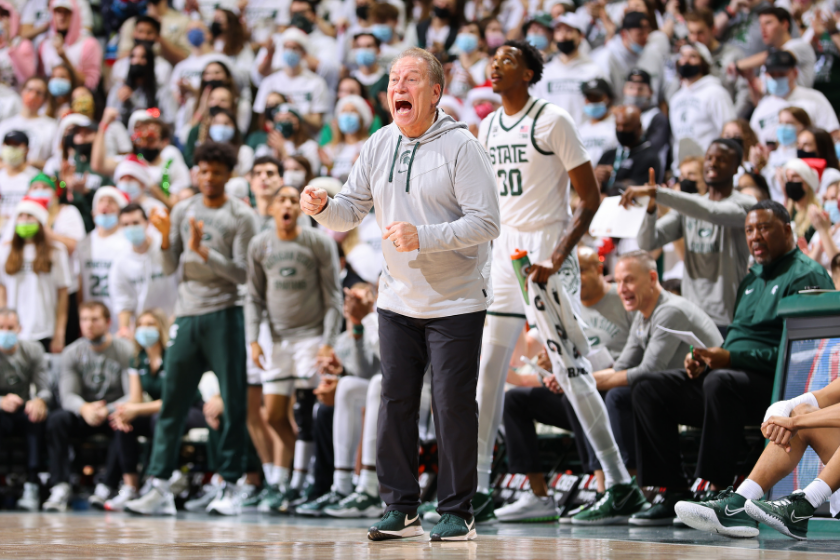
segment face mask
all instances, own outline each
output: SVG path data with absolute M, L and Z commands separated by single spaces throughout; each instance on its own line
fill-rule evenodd
M 790 91 L 789 81 L 787 77 L 775 78 L 766 75 L 765 82 L 766 90 L 768 94 L 780 97 L 784 97 L 788 95 Z
M 144 227 L 140 225 L 123 226 L 122 230 L 125 237 L 134 247 L 139 247 L 146 241 L 146 231 Z
M 837 156 L 839 160 L 840 158 L 840 143 L 837 143 L 834 145 L 835 149 L 835 153 Z
M 791 146 L 795 144 L 797 136 L 796 128 L 790 124 L 779 124 L 776 128 L 776 136 L 779 143 L 783 146 Z
M 494 110 L 491 102 L 487 101 L 478 104 L 474 106 L 474 110 L 477 116 L 482 120 L 488 116 Z
M 373 66 L 376 61 L 376 54 L 373 50 L 369 49 L 356 49 L 356 61 L 359 66 L 368 67 Z
M 459 50 L 467 54 L 475 52 L 478 47 L 478 39 L 475 35 L 468 33 L 457 34 L 455 43 Z
M 25 160 L 25 149 L 21 147 L 3 145 L 0 151 L 0 158 L 2 158 L 3 162 L 12 167 L 17 167 L 23 164 Z
M 70 92 L 71 88 L 71 84 L 69 80 L 62 78 L 51 78 L 48 83 L 48 88 L 51 94 L 55 97 L 61 97 L 66 95 Z
M 77 154 L 89 160 L 92 152 L 92 143 L 83 143 L 81 144 L 74 144 L 73 147 Z
M 624 96 L 625 104 L 630 105 L 634 105 L 642 111 L 647 110 L 651 105 L 651 98 L 644 96 Z
M 369 16 L 369 6 L 366 5 L 362 6 L 356 6 L 355 13 L 357 18 L 363 20 L 367 20 Z
M 314 24 L 301 13 L 297 13 L 291 16 L 290 25 L 299 29 L 308 35 L 312 32 L 314 28 Z
M 433 9 L 433 13 L 436 18 L 449 20 L 451 14 L 449 7 L 444 7 L 434 6 Z
M 142 193 L 142 188 L 139 182 L 131 180 L 126 180 L 122 181 L 119 181 L 116 186 L 121 191 L 128 195 L 130 200 L 134 200 L 139 197 Z
M 205 83 L 206 87 L 210 89 L 211 91 L 218 88 L 223 87 L 224 87 L 225 83 L 221 80 L 210 80 Z
M 802 182 L 792 182 L 788 181 L 785 185 L 785 192 L 787 197 L 795 202 L 797 202 L 803 198 L 805 194 L 804 186 Z
M 543 35 L 539 34 L 530 34 L 526 36 L 526 41 L 538 50 L 543 51 L 548 47 L 549 42 L 547 38 Z
M 36 222 L 29 222 L 25 223 L 17 223 L 15 226 L 15 231 L 17 235 L 23 239 L 29 239 L 35 236 L 38 232 L 40 228 L 40 224 Z
M 0 347 L 4 350 L 10 350 L 16 346 L 18 341 L 17 335 L 16 331 L 0 330 Z
M 105 230 L 110 230 L 114 228 L 118 225 L 118 214 L 113 213 L 111 214 L 99 214 L 96 216 L 94 216 L 94 223 L 99 227 Z
M 153 327 L 138 327 L 135 332 L 135 339 L 139 345 L 146 349 L 156 344 L 159 340 L 160 336 L 158 330 Z
M 146 68 L 144 65 L 130 64 L 127 78 L 135 80 L 138 78 L 143 77 Z
M 616 131 L 616 137 L 618 141 L 622 146 L 629 147 L 634 147 L 638 141 L 637 135 L 635 131 Z
M 351 134 L 357 132 L 360 127 L 360 116 L 354 113 L 343 113 L 338 115 L 338 126 L 341 132 L 345 134 Z
M 302 57 L 297 51 L 291 50 L 284 50 L 283 55 L 283 59 L 286 65 L 292 68 L 295 68 L 299 66 Z
M 92 98 L 83 96 L 76 99 L 72 101 L 71 106 L 72 111 L 86 116 L 89 118 L 92 118 L 94 114 L 94 104 Z
M 200 29 L 196 28 L 190 30 L 187 35 L 188 42 L 195 47 L 199 47 L 203 45 L 205 41 L 205 33 Z
M 36 199 L 41 200 L 52 200 L 54 193 L 52 190 L 47 190 L 39 189 L 37 190 L 33 190 L 27 193 L 27 197 Z
M 603 117 L 607 112 L 607 107 L 606 103 L 602 102 L 596 103 L 588 103 L 584 105 L 583 110 L 586 115 L 591 118 L 595 119 L 599 119 Z
M 149 48 L 147 49 L 152 49 L 155 43 L 155 41 L 149 40 L 144 40 L 134 39 L 134 46 L 143 46 Z
M 684 193 L 694 194 L 698 193 L 697 185 L 697 181 L 686 179 L 682 179 L 679 184 L 680 186 L 680 191 Z
M 157 159 L 162 149 L 158 148 L 143 147 L 141 148 L 136 148 L 135 151 L 136 154 L 141 156 L 145 161 L 150 163 Z
M 383 43 L 388 43 L 391 41 L 393 34 L 391 27 L 385 24 L 375 24 L 372 29 L 372 34 Z
M 489 49 L 495 49 L 503 45 L 506 40 L 505 34 L 498 32 L 492 32 L 485 35 L 485 40 L 487 44 Z
M 303 187 L 306 175 L 304 171 L 298 170 L 286 170 L 283 174 L 283 180 L 285 185 L 289 185 L 294 187 L 299 188 Z
M 228 142 L 235 136 L 235 128 L 232 126 L 221 124 L 214 124 L 209 127 L 209 136 L 216 142 Z
M 575 44 L 574 40 L 567 40 L 565 41 L 560 41 L 556 43 L 559 51 L 560 52 L 565 55 L 568 55 L 575 51 L 577 47 Z
M 695 77 L 699 75 L 701 71 L 701 66 L 699 65 L 687 64 L 677 65 L 678 74 L 683 78 L 690 79 Z
M 829 215 L 832 224 L 840 223 L 840 208 L 838 205 L 838 200 L 829 200 L 824 203 L 824 209 Z
M 630 49 L 633 53 L 638 55 L 642 53 L 644 49 L 644 47 L 643 46 L 631 41 L 630 44 Z
M 818 154 L 815 152 L 806 151 L 798 149 L 797 150 L 797 158 L 801 159 L 812 158 L 819 158 Z
M 212 21 L 210 28 L 211 35 L 215 38 L 219 37 L 223 32 L 221 23 L 217 21 Z
M 267 122 L 273 122 L 274 117 L 279 109 L 279 105 L 275 105 L 273 106 L 267 106 L 265 110 L 265 117 Z
M 275 129 L 279 131 L 284 138 L 289 139 L 294 135 L 294 131 L 293 124 L 288 121 L 281 121 L 275 124 Z

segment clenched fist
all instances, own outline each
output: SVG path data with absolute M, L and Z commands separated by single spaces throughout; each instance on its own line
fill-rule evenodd
M 307 186 L 302 190 L 300 203 L 302 210 L 305 214 L 312 216 L 319 214 L 326 206 L 328 199 L 328 195 L 325 189 Z
M 383 240 L 390 240 L 398 252 L 409 252 L 419 249 L 419 237 L 417 228 L 412 224 L 405 222 L 393 222 L 385 227 L 386 230 L 382 237 Z

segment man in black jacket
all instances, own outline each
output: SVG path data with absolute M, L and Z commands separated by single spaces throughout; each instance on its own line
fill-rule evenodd
M 620 147 L 604 152 L 594 172 L 601 185 L 601 192 L 611 196 L 618 195 L 628 186 L 646 184 L 649 180 L 649 169 L 653 167 L 658 182 L 662 177 L 662 168 L 657 151 L 643 138 L 640 110 L 631 104 L 615 108 L 616 136 Z

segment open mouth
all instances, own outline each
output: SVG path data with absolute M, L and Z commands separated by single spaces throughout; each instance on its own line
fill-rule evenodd
M 287 222 L 291 220 L 291 215 L 288 213 L 284 213 L 282 217 L 283 222 Z
M 491 83 L 495 83 L 501 80 L 502 78 L 499 74 L 493 73 L 491 73 L 490 78 Z
M 395 103 L 395 109 L 397 114 L 403 115 L 407 114 L 411 111 L 412 107 L 411 101 L 403 100 L 396 100 Z

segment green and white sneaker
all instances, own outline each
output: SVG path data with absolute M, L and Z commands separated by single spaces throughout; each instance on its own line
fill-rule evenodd
M 264 484 L 259 492 L 253 495 L 242 501 L 241 508 L 242 506 L 243 511 L 251 511 L 255 510 L 258 506 L 265 498 L 268 495 L 270 487 L 268 484 Z
M 293 511 L 297 501 L 301 499 L 301 492 L 299 489 L 287 488 L 278 499 L 278 504 L 274 511 L 285 514 L 291 513 Z
M 382 516 L 384 509 L 381 498 L 371 496 L 364 492 L 357 491 L 342 499 L 338 504 L 330 505 L 324 508 L 323 513 L 331 517 L 342 518 L 372 518 Z
M 495 511 L 495 506 L 493 501 L 492 494 L 486 494 L 482 492 L 476 492 L 472 500 L 472 506 L 474 513 L 475 522 L 479 524 L 492 522 L 496 520 Z
M 746 513 L 752 518 L 773 528 L 786 536 L 799 540 L 806 540 L 808 524 L 808 520 L 813 516 L 815 509 L 807 500 L 803 491 L 797 491 L 792 494 L 774 501 L 747 500 L 745 506 Z
M 323 515 L 323 511 L 326 507 L 340 503 L 346 496 L 333 490 L 332 490 L 327 493 L 314 500 L 307 502 L 296 507 L 295 513 L 299 515 L 314 517 L 319 517 Z
M 606 491 L 603 497 L 586 510 L 572 517 L 572 525 L 603 525 L 622 524 L 627 522 L 631 515 L 647 509 L 649 505 L 633 477 L 630 483 L 614 485 Z
M 419 516 L 416 512 L 413 516 L 394 510 L 384 512 L 383 516 L 379 521 L 369 528 L 368 535 L 369 540 L 376 541 L 416 537 L 425 534 Z
M 440 520 L 440 515 L 437 511 L 438 503 L 436 500 L 427 502 L 420 505 L 418 509 L 418 513 L 423 520 L 429 523 L 437 524 Z
M 476 539 L 475 525 L 476 521 L 474 516 L 468 521 L 456 515 L 448 513 L 443 513 L 439 522 L 432 530 L 430 534 L 432 541 L 464 541 Z
M 560 524 L 572 524 L 572 518 L 580 513 L 589 509 L 603 497 L 604 493 L 597 492 L 592 500 L 581 504 L 574 508 L 564 513 L 558 520 Z
M 757 524 L 745 511 L 746 498 L 734 492 L 732 487 L 730 487 L 705 501 L 698 502 L 686 501 L 680 501 L 675 506 L 675 512 L 681 521 L 695 529 L 715 533 L 734 538 L 749 538 L 756 537 L 759 532 Z
M 663 494 L 657 494 L 653 501 L 648 509 L 632 515 L 629 520 L 629 524 L 639 526 L 651 526 L 672 525 L 676 515 L 674 508 L 676 503 L 692 495 L 687 492 L 678 492 L 666 490 Z
M 278 485 L 266 485 L 262 494 L 262 499 L 258 502 L 257 511 L 263 513 L 268 513 L 277 509 L 281 504 L 281 500 L 283 493 Z

